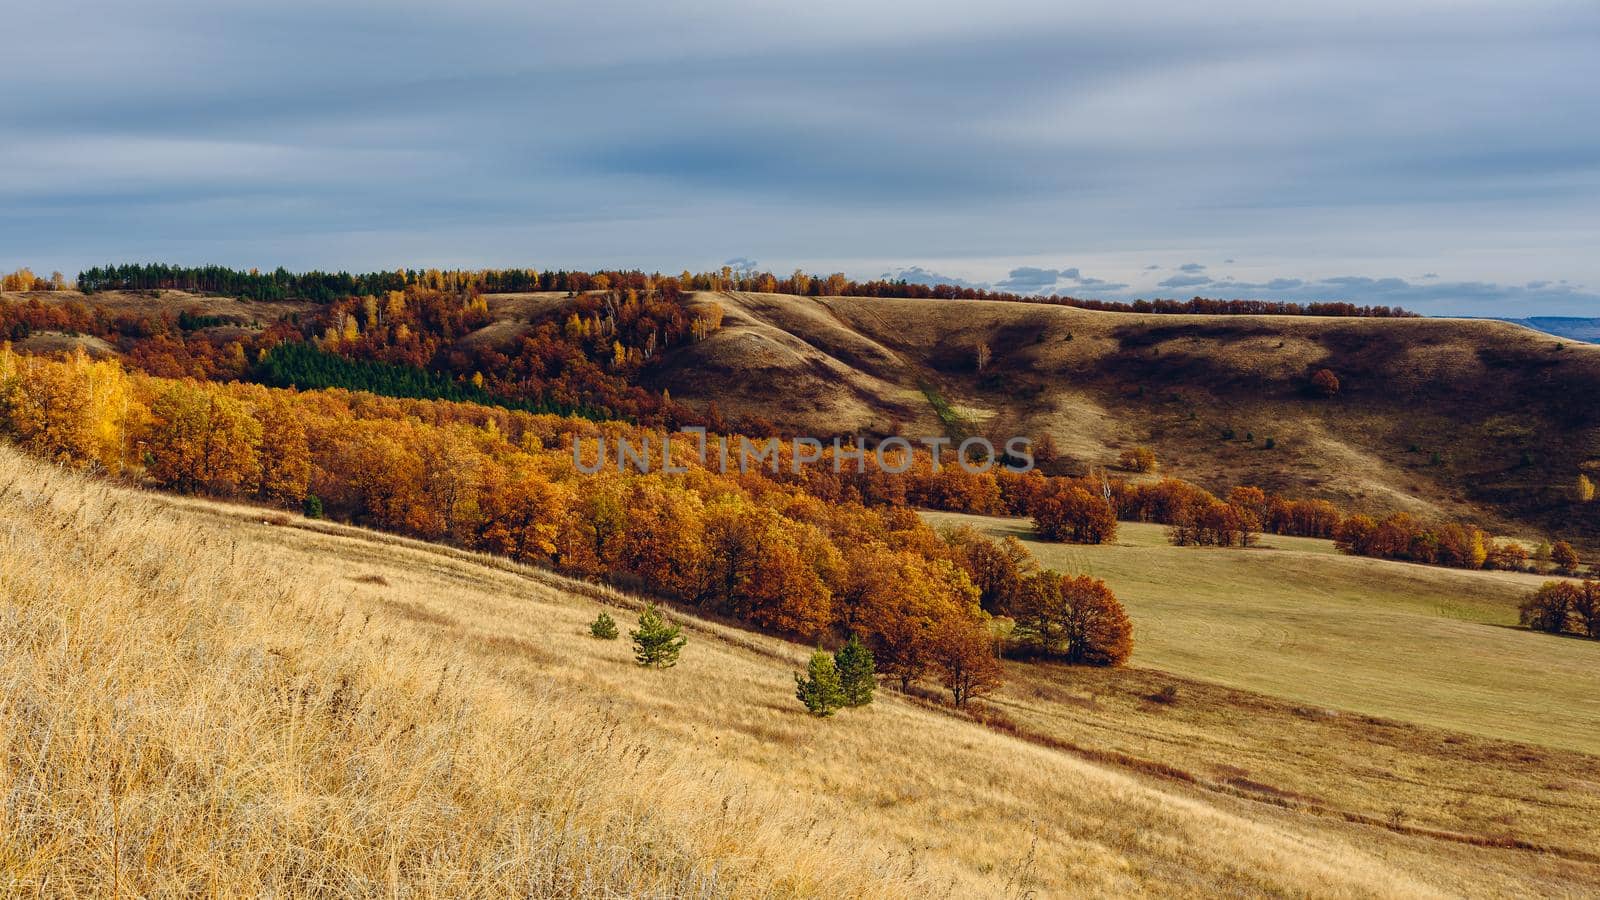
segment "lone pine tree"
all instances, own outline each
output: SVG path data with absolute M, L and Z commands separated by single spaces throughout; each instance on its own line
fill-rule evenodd
M 629 632 L 635 648 L 635 657 L 640 665 L 655 668 L 669 668 L 676 664 L 679 655 L 686 642 L 686 638 L 682 637 L 680 627 L 669 623 L 662 617 L 653 604 L 648 604 L 641 613 L 637 629 Z

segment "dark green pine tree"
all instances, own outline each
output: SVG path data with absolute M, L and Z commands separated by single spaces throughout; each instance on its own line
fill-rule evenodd
M 811 714 L 820 717 L 830 716 L 845 702 L 837 668 L 833 656 L 819 648 L 810 659 L 807 676 L 795 673 L 796 695 Z
M 840 682 L 844 707 L 861 707 L 871 703 L 876 684 L 874 655 L 856 636 L 852 635 L 845 645 L 833 656 Z
M 659 669 L 671 667 L 676 664 L 679 655 L 686 642 L 679 627 L 668 622 L 662 617 L 653 604 L 647 604 L 639 618 L 638 629 L 629 632 L 635 646 L 635 657 L 640 665 Z

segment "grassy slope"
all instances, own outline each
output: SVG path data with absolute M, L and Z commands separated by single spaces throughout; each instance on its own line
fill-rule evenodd
M 1098 671 L 1052 666 L 1012 666 L 1013 680 L 998 704 L 1025 732 L 1149 766 L 1169 766 L 1211 788 L 1316 812 L 1493 841 L 1520 841 L 1589 855 L 1600 838 L 1600 724 L 1600 644 L 1528 633 L 1510 628 L 1520 596 L 1540 578 L 1506 573 L 1474 573 L 1341 556 L 1325 541 L 1267 536 L 1263 549 L 1171 548 L 1159 526 L 1123 523 L 1116 545 L 1093 547 L 1038 543 L 1019 520 L 926 513 L 935 523 L 964 523 L 1024 539 L 1047 566 L 1104 577 L 1126 603 L 1135 624 L 1136 653 L 1130 670 Z M 1168 685 L 1177 691 L 1174 703 L 1158 699 Z
M 994 534 L 1016 534 L 1047 567 L 1090 573 L 1107 581 L 1130 610 L 1136 629 L 1136 663 L 1195 678 L 1310 704 L 1433 725 L 1485 736 L 1595 753 L 1600 748 L 1600 644 L 1515 630 L 1518 602 L 1545 578 L 1518 573 L 1470 572 L 1340 555 L 1324 540 L 1265 536 L 1263 547 L 1248 550 L 1174 547 L 1166 543 L 1163 526 L 1122 523 L 1117 544 L 1098 546 L 1052 544 L 1035 540 L 1026 521 L 928 512 L 935 523 L 970 522 Z
M 803 716 L 789 694 L 805 648 L 695 620 L 683 664 L 666 674 L 637 670 L 624 646 L 583 636 L 602 600 L 629 601 L 486 558 L 357 531 L 195 501 L 162 500 L 64 478 L 0 450 L 0 538 L 7 609 L 0 619 L 0 788 L 13 798 L 0 816 L 0 883 L 8 892 L 100 887 L 113 875 L 131 892 L 205 886 L 229 892 L 374 893 L 402 883 L 422 894 L 457 894 L 469 885 L 526 893 L 941 894 L 1311 893 L 1345 895 L 1552 891 L 1597 877 L 1594 868 L 1516 851 L 1484 850 L 1315 817 L 1119 772 L 895 698 L 824 723 Z

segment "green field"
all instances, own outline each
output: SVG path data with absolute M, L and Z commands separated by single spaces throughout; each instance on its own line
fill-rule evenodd
M 1328 541 L 1267 536 L 1253 549 L 1178 548 L 1167 545 L 1163 526 L 1123 523 L 1115 545 L 1089 546 L 1037 542 L 1027 521 L 943 513 L 925 514 L 934 525 L 969 523 L 997 536 L 1011 533 L 1024 541 L 1044 566 L 1102 577 L 1125 604 L 1135 624 L 1135 665 L 1321 707 L 1365 713 L 1476 734 L 1589 752 L 1600 752 L 1600 642 L 1531 633 L 1515 628 L 1518 602 L 1544 578 L 1518 573 L 1470 572 L 1343 556 Z

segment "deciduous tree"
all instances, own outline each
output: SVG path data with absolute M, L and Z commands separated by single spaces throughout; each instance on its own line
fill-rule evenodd
M 1076 485 L 1063 483 L 1054 489 L 1036 498 L 1031 512 L 1037 532 L 1046 540 L 1075 543 L 1098 544 L 1115 539 L 1117 523 L 1113 509 L 1105 500 Z
M 984 617 L 959 617 L 951 616 L 940 621 L 933 635 L 932 660 L 938 671 L 941 684 L 950 692 L 954 705 L 962 707 L 972 700 L 992 693 L 1003 684 L 1003 668 L 994 651 L 994 642 Z
M 1578 555 L 1570 543 L 1563 541 L 1557 541 L 1551 546 L 1550 559 L 1560 571 L 1567 573 L 1576 571 L 1580 563 Z

